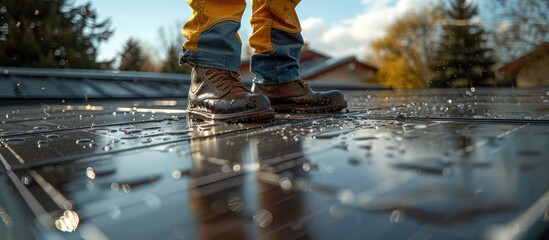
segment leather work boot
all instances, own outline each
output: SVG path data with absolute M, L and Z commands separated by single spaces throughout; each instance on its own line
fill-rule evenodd
M 270 105 L 268 98 L 262 95 L 252 94 L 240 81 L 240 77 L 238 73 L 225 70 L 221 70 L 213 68 L 208 68 L 194 67 L 191 74 L 191 85 L 189 91 L 187 112 L 190 121 L 218 121 L 230 123 L 265 120 L 274 118 L 274 112 Z
M 261 94 L 267 96 L 271 102 L 271 105 L 274 110 L 280 112 L 316 113 L 329 112 L 337 112 L 347 107 L 347 104 L 342 93 L 338 91 L 314 92 L 304 80 L 299 80 L 281 84 L 265 85 L 253 83 L 252 92 L 257 94 Z

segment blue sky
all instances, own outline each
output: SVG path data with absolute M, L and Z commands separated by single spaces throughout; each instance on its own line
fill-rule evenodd
M 442 0 L 302 0 L 297 9 L 302 24 L 305 41 L 309 43 L 311 47 L 322 51 L 333 56 L 347 55 L 352 54 L 362 58 L 368 55 L 370 41 L 382 36 L 384 28 L 391 23 L 399 16 L 411 9 L 417 9 Z M 185 0 L 163 0 L 159 1 L 141 0 L 93 0 L 92 4 L 99 14 L 100 19 L 111 18 L 115 33 L 108 42 L 103 44 L 100 50 L 100 59 L 107 59 L 116 56 L 121 50 L 124 42 L 131 37 L 137 38 L 147 45 L 150 52 L 158 52 L 162 47 L 158 40 L 160 27 L 165 27 L 174 36 L 179 33 L 179 26 L 175 26 L 177 22 L 183 23 L 191 14 Z M 244 37 L 252 32 L 248 23 L 251 13 L 248 7 L 243 17 L 241 32 Z M 76 0 L 77 3 L 87 2 L 87 0 Z

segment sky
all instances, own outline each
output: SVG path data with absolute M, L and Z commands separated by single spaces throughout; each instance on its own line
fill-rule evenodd
M 441 0 L 306 0 L 302 0 L 296 9 L 301 22 L 304 40 L 314 49 L 335 57 L 347 55 L 354 55 L 363 59 L 369 54 L 369 42 L 382 36 L 385 28 L 397 18 L 412 9 L 418 9 Z M 149 50 L 154 53 L 159 52 L 162 47 L 159 38 L 159 29 L 163 27 L 168 30 L 168 36 L 177 36 L 184 21 L 190 17 L 190 10 L 185 0 L 162 0 L 158 1 L 142 0 L 95 0 L 91 1 L 99 16 L 99 19 L 110 18 L 115 32 L 109 41 L 101 45 L 99 59 L 110 59 L 116 56 L 120 52 L 125 41 L 131 37 L 137 38 L 148 46 Z M 250 0 L 242 20 L 241 36 L 245 38 L 250 35 L 251 29 L 249 21 L 251 15 Z M 88 0 L 76 0 L 76 3 L 84 3 Z

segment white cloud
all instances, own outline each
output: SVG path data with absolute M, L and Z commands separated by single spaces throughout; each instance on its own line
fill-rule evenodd
M 364 58 L 369 53 L 371 41 L 383 36 L 386 27 L 391 24 L 394 20 L 406 13 L 407 11 L 427 6 L 432 1 L 420 0 L 360 0 L 365 9 L 360 13 L 347 19 L 343 19 L 337 22 L 328 24 L 322 18 L 316 17 L 312 17 L 302 20 L 301 24 L 305 41 L 309 43 L 312 48 L 334 56 L 354 55 L 360 58 Z

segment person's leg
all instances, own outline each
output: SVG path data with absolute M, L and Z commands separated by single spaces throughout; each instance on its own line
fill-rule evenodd
M 300 24 L 295 9 L 300 0 L 252 0 L 252 15 L 251 24 L 253 29 L 249 42 L 254 51 L 251 57 L 251 70 L 255 75 L 254 83 L 262 84 L 272 84 L 285 83 L 299 79 L 299 59 L 303 42 Z
M 244 10 L 246 6 L 245 0 L 186 0 L 192 11 L 192 16 L 188 19 L 183 28 L 182 33 L 187 40 L 183 45 L 184 54 L 180 60 L 192 66 L 205 67 L 211 67 L 238 72 L 240 66 L 241 42 L 237 32 L 240 27 L 240 21 Z
M 252 0 L 252 17 L 251 22 L 253 30 L 250 39 L 250 46 L 255 50 L 251 58 L 251 70 L 255 75 L 252 92 L 265 95 L 270 99 L 272 108 L 278 111 L 317 112 L 339 111 L 347 106 L 342 93 L 337 91 L 321 92 L 315 92 L 311 90 L 307 83 L 300 79 L 299 70 L 299 61 L 303 40 L 299 21 L 295 9 L 300 0 Z
M 192 11 L 192 16 L 184 25 L 182 33 L 187 40 L 183 45 L 184 53 L 179 62 L 189 64 L 193 69 L 191 75 L 191 85 L 188 97 L 188 115 L 191 120 L 217 120 L 231 122 L 266 119 L 273 118 L 274 114 L 269 102 L 265 96 L 250 93 L 240 82 L 240 77 L 238 73 L 240 66 L 241 42 L 237 33 L 240 26 L 240 20 L 246 5 L 245 0 L 186 0 Z

